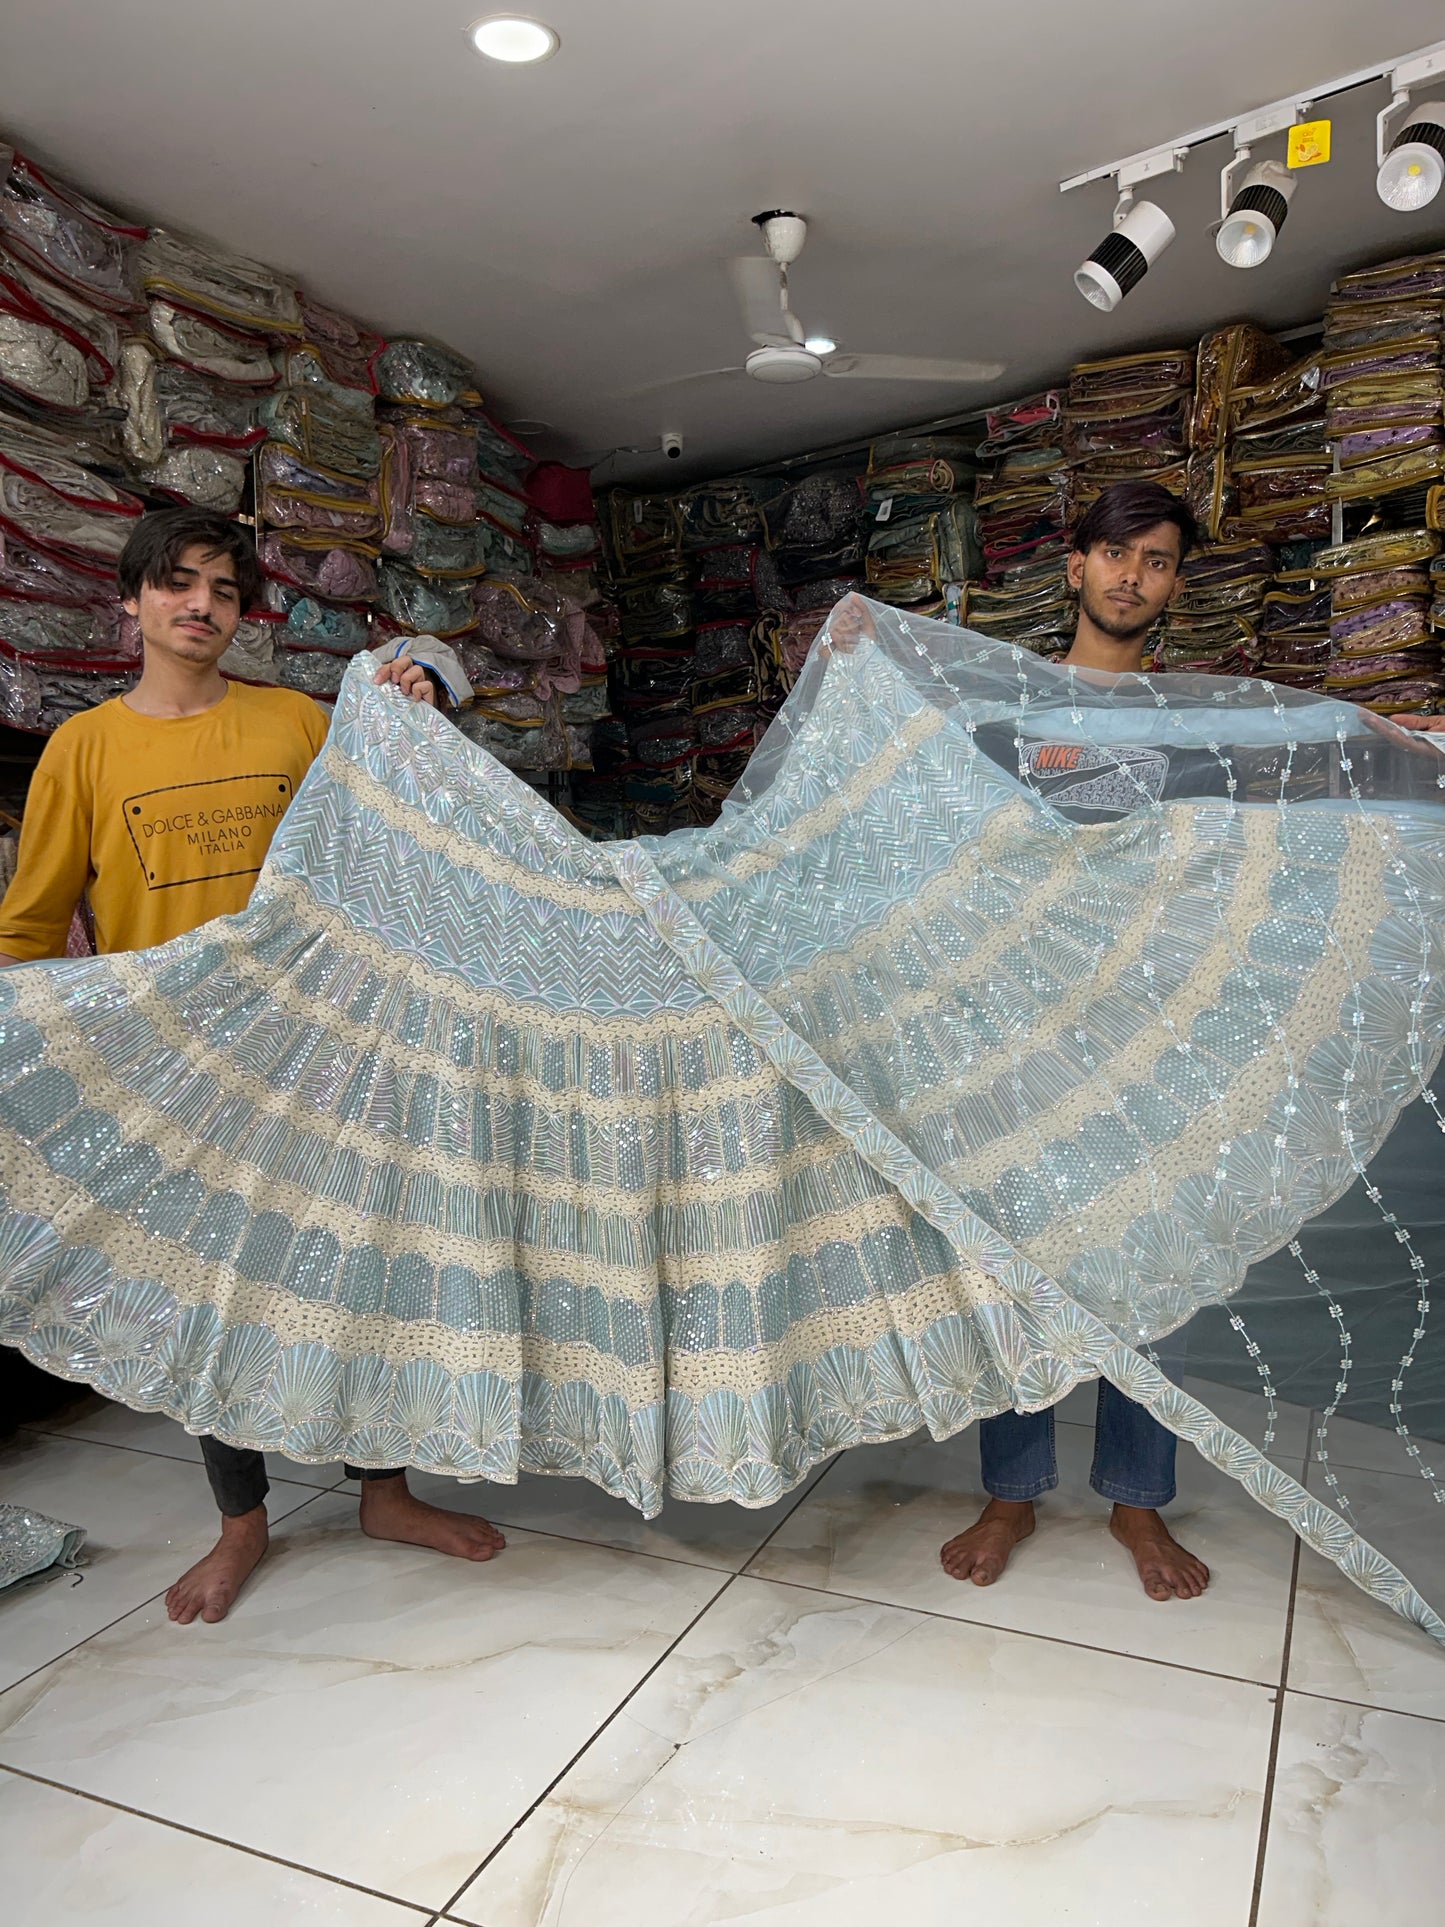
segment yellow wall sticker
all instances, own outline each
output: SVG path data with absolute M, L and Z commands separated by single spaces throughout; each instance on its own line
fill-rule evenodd
M 1291 170 L 1328 163 L 1331 156 L 1331 120 L 1323 119 L 1294 125 L 1289 131 L 1287 157 L 1287 165 Z

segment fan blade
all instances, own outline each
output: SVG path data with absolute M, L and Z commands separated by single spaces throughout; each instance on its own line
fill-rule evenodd
M 744 325 L 751 339 L 759 346 L 789 347 L 803 340 L 802 326 L 783 304 L 782 283 L 778 267 L 766 257 L 750 256 L 731 259 L 729 266 Z
M 1005 372 L 1006 364 L 995 362 L 943 359 L 875 354 L 835 354 L 823 359 L 823 373 L 828 377 L 888 380 L 975 383 L 993 381 Z
M 693 382 L 720 376 L 744 372 L 740 365 L 703 371 L 698 371 L 652 383 L 625 392 L 623 398 L 644 395 Z

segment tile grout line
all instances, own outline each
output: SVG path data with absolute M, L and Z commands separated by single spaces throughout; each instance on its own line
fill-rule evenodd
M 570 1772 L 698 1624 L 713 1609 L 736 1580 L 743 1575 L 743 1570 L 727 1570 L 723 1583 L 599 1724 L 552 1780 L 501 1837 L 443 1905 L 436 1918 L 438 1922 L 452 1919 L 451 1911 L 501 1851 L 540 1808 Z M 755 1550 L 747 1563 L 756 1558 L 808 1496 L 815 1492 L 837 1461 L 837 1455 L 817 1478 L 800 1489 L 796 1501 Z M 695 1569 L 717 1571 L 721 1569 L 708 1567 Z
M 1247 1927 L 1257 1927 L 1262 1896 L 1280 1740 L 1287 1695 L 1287 1684 L 1294 1622 L 1301 1549 L 1301 1541 L 1296 1537 L 1277 1695 L 1273 1718 L 1263 1793 L 1259 1839 Z
M 441 1916 L 428 1904 L 418 1903 L 266 1851 L 110 1798 L 68 1785 L 22 1768 L 0 1763 L 0 1773 L 70 1795 L 101 1807 L 258 1859 L 403 1908 L 423 1917 L 418 1927 L 431 1927 Z
M 592 1734 L 587 1737 L 548 1784 L 511 1825 L 441 1908 L 439 1916 L 448 1918 L 467 1890 L 552 1794 L 569 1773 L 669 1658 L 681 1642 L 715 1606 L 740 1575 L 728 1572 L 723 1583 L 679 1632 L 666 1648 L 609 1712 Z
M 164 1599 L 170 1588 L 166 1586 L 121 1612 L 112 1620 L 103 1624 L 0 1689 L 0 1703 L 6 1695 L 77 1652 L 92 1641 L 98 1639 L 135 1614 L 143 1611 Z M 333 1496 L 326 1490 L 314 1489 L 311 1496 L 282 1516 L 287 1520 L 294 1517 L 324 1496 Z M 0 1770 L 20 1771 L 6 1766 L 0 1760 Z M 80 1790 L 67 1788 L 70 1792 Z M 59 1584 L 58 1579 L 50 1583 Z
M 200 1457 L 192 1458 L 111 1440 L 84 1437 L 65 1429 L 49 1429 L 34 1425 L 23 1425 L 17 1428 L 16 1436 L 27 1434 L 39 1439 L 48 1439 L 104 1448 L 162 1460 L 167 1463 L 194 1466 L 204 1470 L 204 1460 Z M 333 1491 L 347 1482 L 344 1474 L 331 1486 L 311 1485 L 311 1482 L 275 1474 L 275 1482 L 308 1486 L 315 1491 Z M 300 1461 L 287 1461 L 300 1465 Z

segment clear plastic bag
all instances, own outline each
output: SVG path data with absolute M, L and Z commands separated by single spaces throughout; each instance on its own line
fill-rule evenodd
M 263 570 L 275 580 L 334 601 L 368 603 L 377 599 L 378 585 L 374 564 L 365 556 L 346 547 L 308 547 L 288 543 L 280 534 L 265 534 L 258 548 Z
M 386 558 L 378 566 L 379 606 L 403 630 L 446 637 L 467 633 L 478 625 L 469 582 L 451 582 L 426 579 L 404 564 Z
M 139 265 L 145 291 L 249 332 L 299 336 L 303 324 L 294 286 L 266 265 L 213 247 L 208 244 L 161 228 L 153 228 L 138 252 Z
M 78 409 L 86 403 L 90 389 L 88 364 L 82 351 L 52 328 L 32 320 L 22 319 L 0 306 L 0 385 L 51 408 Z
M 278 378 L 267 343 L 180 308 L 164 300 L 152 299 L 148 307 L 149 333 L 165 355 L 191 368 L 221 380 L 260 389 L 274 388 Z
M 403 339 L 390 341 L 376 362 L 380 396 L 388 402 L 445 408 L 461 402 L 480 400 L 473 369 L 461 357 L 444 348 L 415 339 Z
M 247 480 L 247 464 L 236 456 L 214 446 L 192 443 L 168 448 L 160 460 L 141 469 L 141 476 L 151 490 L 229 515 L 239 507 Z
M 0 230 L 9 246 L 50 276 L 87 299 L 113 311 L 125 311 L 135 304 L 137 285 L 133 250 L 146 238 L 146 228 L 126 224 L 64 184 L 51 179 L 23 156 L 0 144 L 0 166 L 5 172 L 0 184 Z
M 115 603 L 87 604 L 51 603 L 0 596 L 0 639 L 24 656 L 72 658 L 90 656 L 109 662 L 140 659 L 139 635 L 122 637 L 121 613 Z

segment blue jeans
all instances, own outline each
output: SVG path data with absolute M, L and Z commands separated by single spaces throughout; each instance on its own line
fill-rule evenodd
M 1099 1380 L 1094 1457 L 1089 1480 L 1094 1490 L 1108 1501 L 1136 1507 L 1159 1508 L 1175 1497 L 1176 1437 L 1105 1379 Z M 991 1496 L 1010 1501 L 1032 1500 L 1058 1484 L 1053 1410 L 1030 1414 L 1007 1412 L 981 1422 L 979 1432 L 982 1484 Z

